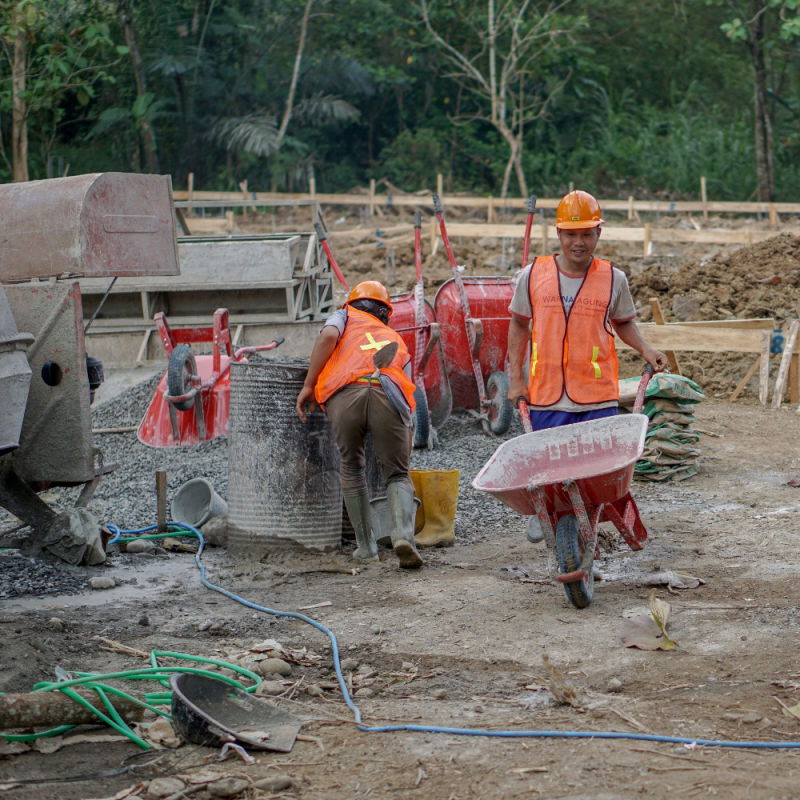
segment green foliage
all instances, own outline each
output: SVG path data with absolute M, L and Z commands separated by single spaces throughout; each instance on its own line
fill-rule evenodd
M 444 163 L 441 136 L 434 130 L 422 128 L 413 132 L 408 130 L 401 132 L 392 143 L 383 148 L 377 174 L 386 178 L 395 185 L 409 191 L 414 191 L 418 188 L 429 185 L 437 173 L 443 171 Z
M 75 171 L 142 169 L 141 122 L 146 121 L 156 133 L 161 167 L 180 187 L 192 171 L 197 187 L 235 189 L 245 177 L 252 189 L 305 190 L 312 174 L 320 191 L 343 192 L 374 177 L 411 191 L 432 188 L 442 172 L 448 189 L 498 194 L 508 158 L 508 145 L 488 122 L 468 116 L 481 108 L 450 75 L 450 67 L 432 45 L 418 16 L 419 0 L 314 0 L 292 113 L 284 138 L 279 141 L 306 0 L 138 0 L 129 3 L 146 81 L 143 92 L 137 89 L 116 0 L 0 0 L 0 138 L 7 154 L 9 150 L 12 52 L 21 25 L 28 47 L 27 84 L 23 96 L 29 115 L 31 177 L 44 177 L 51 156 Z M 746 0 L 683 0 L 679 3 L 638 3 L 634 15 L 629 0 L 572 0 L 551 21 L 556 29 L 573 31 L 519 64 L 521 77 L 514 90 L 537 102 L 565 81 L 542 118 L 525 124 L 523 167 L 531 192 L 556 195 L 573 181 L 605 195 L 697 197 L 700 176 L 705 174 L 712 198 L 743 199 L 755 191 L 751 65 L 746 44 L 752 12 Z M 775 180 L 778 199 L 793 199 L 800 191 L 800 48 L 800 0 L 762 0 L 775 152 Z M 485 0 L 436 0 L 436 25 L 476 64 L 484 58 L 486 39 L 478 34 L 487 6 Z M 544 11 L 544 0 L 534 0 L 516 36 L 524 35 Z M 511 32 L 500 30 L 500 45 L 507 46 Z

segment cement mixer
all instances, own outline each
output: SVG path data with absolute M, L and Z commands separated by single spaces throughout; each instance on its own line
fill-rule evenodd
M 92 440 L 90 404 L 102 380 L 102 363 L 86 354 L 84 318 L 78 277 L 106 277 L 179 274 L 171 177 L 122 173 L 99 173 L 71 177 L 0 185 L 0 227 L 4 244 L 0 251 L 0 427 L 0 504 L 35 532 L 25 546 L 30 554 L 44 549 L 71 563 L 97 563 L 104 560 L 99 524 L 86 507 L 103 475 L 112 470 Z M 83 486 L 74 508 L 57 514 L 37 493 L 53 486 Z

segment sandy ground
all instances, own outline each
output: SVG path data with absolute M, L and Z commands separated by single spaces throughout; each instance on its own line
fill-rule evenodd
M 593 605 L 580 612 L 569 604 L 561 587 L 547 580 L 545 548 L 525 541 L 522 521 L 460 539 L 449 549 L 424 550 L 428 564 L 418 572 L 400 572 L 390 555 L 354 575 L 331 571 L 352 566 L 346 555 L 302 556 L 258 564 L 233 562 L 223 550 L 209 549 L 203 559 L 209 580 L 258 604 L 283 611 L 330 603 L 306 612 L 333 631 L 351 670 L 356 702 L 367 725 L 416 724 L 488 730 L 616 731 L 702 739 L 800 741 L 800 722 L 782 711 L 800 701 L 800 669 L 797 664 L 798 552 L 795 543 L 800 496 L 787 482 L 800 472 L 798 419 L 793 408 L 772 409 L 710 400 L 696 407 L 703 453 L 699 475 L 683 483 L 633 485 L 650 537 L 646 549 L 634 554 L 614 535 L 606 536 Z M 47 755 L 32 751 L 0 760 L 0 780 L 40 780 L 8 791 L 9 798 L 106 798 L 136 784 L 144 798 L 151 778 L 207 772 L 243 776 L 249 783 L 243 797 L 271 797 L 252 785 L 264 776 L 287 775 L 293 784 L 277 796 L 312 798 L 413 797 L 435 798 L 685 796 L 796 797 L 798 761 L 794 751 L 695 747 L 633 739 L 497 738 L 429 733 L 367 733 L 358 731 L 334 681 L 330 648 L 324 635 L 298 620 L 272 618 L 203 588 L 191 553 L 118 558 L 101 573 L 115 575 L 121 585 L 112 590 L 71 596 L 8 599 L 0 617 L 6 690 L 19 691 L 53 675 L 53 667 L 102 672 L 146 666 L 145 659 L 102 651 L 97 634 L 137 649 L 229 656 L 272 637 L 288 648 L 322 656 L 294 666 L 279 704 L 301 717 L 305 736 L 289 754 L 257 753 L 255 763 L 204 764 L 215 751 L 192 746 L 141 754 L 130 742 L 78 743 Z M 673 605 L 668 631 L 680 647 L 667 652 L 627 648 L 622 638 L 628 616 L 647 609 L 650 575 L 665 570 L 687 573 L 704 581 L 692 590 L 657 587 L 657 596 Z M 542 660 L 545 655 L 569 687 L 567 705 Z M 305 691 L 311 683 L 324 687 L 320 697 Z M 130 770 L 110 777 L 99 774 L 125 766 Z

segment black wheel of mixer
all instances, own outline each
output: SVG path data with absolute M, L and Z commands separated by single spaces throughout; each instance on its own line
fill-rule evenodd
M 583 548 L 576 518 L 574 514 L 568 514 L 559 519 L 556 529 L 556 553 L 559 569 L 563 574 L 578 571 L 583 553 Z M 564 584 L 565 593 L 572 604 L 579 609 L 588 607 L 593 600 L 594 578 L 591 568 L 588 578 L 584 578 Z
M 167 385 L 169 396 L 180 396 L 189 392 L 192 388 L 192 378 L 197 372 L 196 362 L 190 346 L 186 344 L 179 344 L 173 350 L 169 357 L 167 373 Z M 174 404 L 176 409 L 182 411 L 190 409 L 193 404 L 193 400 L 189 399 Z

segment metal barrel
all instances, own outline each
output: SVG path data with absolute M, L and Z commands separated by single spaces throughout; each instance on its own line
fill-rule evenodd
M 306 424 L 301 423 L 295 411 L 295 402 L 307 372 L 308 359 L 281 360 L 255 359 L 249 363 L 232 362 L 230 392 L 228 505 L 228 547 L 231 552 L 245 554 L 250 558 L 259 558 L 269 552 L 299 546 L 315 550 L 332 550 L 341 546 L 342 500 L 338 451 L 329 422 L 322 411 L 311 411 Z

